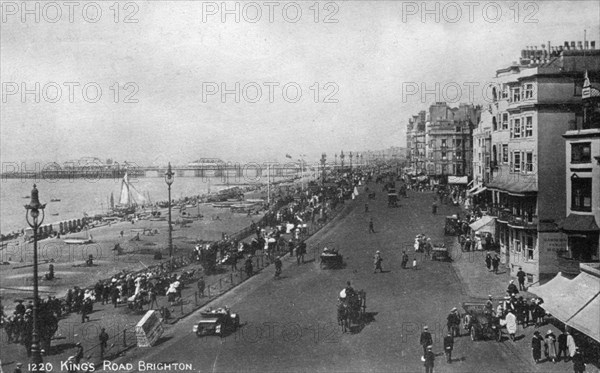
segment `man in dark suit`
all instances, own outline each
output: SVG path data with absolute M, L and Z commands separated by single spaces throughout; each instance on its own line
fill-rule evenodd
M 519 290 L 524 291 L 526 290 L 525 285 L 524 286 L 526 275 L 524 271 L 523 271 L 521 267 L 520 266 L 519 270 L 516 275 L 518 279 L 519 286 Z
M 432 346 L 430 345 L 426 347 L 426 350 L 424 354 L 424 360 L 425 372 L 428 373 L 433 373 L 434 363 L 435 359 L 435 355 L 432 350 Z
M 447 364 L 452 362 L 452 354 L 454 342 L 454 339 L 451 332 L 449 330 L 448 335 L 444 337 L 443 343 L 444 347 L 444 351 L 446 355 L 447 360 Z
M 423 331 L 420 336 L 420 344 L 422 345 L 424 354 L 427 352 L 427 346 L 429 346 L 433 344 L 433 342 L 431 334 L 428 330 L 428 326 L 424 326 Z

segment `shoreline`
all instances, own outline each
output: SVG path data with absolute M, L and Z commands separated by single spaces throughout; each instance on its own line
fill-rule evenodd
M 247 188 L 242 191 L 244 194 L 244 199 L 239 202 L 243 202 L 247 193 L 260 192 L 263 188 L 267 188 L 267 183 L 261 182 L 256 183 L 237 183 L 233 184 L 225 183 L 214 184 L 219 190 L 196 195 L 183 196 L 176 199 L 172 208 L 174 208 L 183 203 L 203 203 L 212 203 L 205 200 L 218 195 L 221 190 L 238 187 Z M 0 238 L 0 251 L 8 246 L 17 242 L 17 246 L 21 242 L 30 243 L 22 240 L 26 231 L 32 229 L 29 227 L 24 227 L 20 229 L 14 230 Z M 53 230 L 56 231 L 55 226 L 58 227 L 61 223 L 86 219 L 93 220 L 97 216 L 104 218 L 110 217 L 113 213 L 107 212 L 100 213 L 91 213 L 88 215 L 82 215 L 78 217 L 69 218 L 54 222 L 45 224 L 43 226 L 53 226 Z M 155 209 L 167 209 L 166 207 L 162 208 L 158 207 L 160 203 L 169 204 L 166 200 L 161 200 L 145 206 L 134 214 L 149 214 Z M 271 186 L 276 187 L 281 184 L 288 183 L 294 184 L 298 180 L 298 176 L 272 182 Z M 105 224 L 88 226 L 89 231 L 109 224 Z M 52 237 L 38 238 L 39 243 Z M 71 232 L 64 235 L 67 236 L 77 232 Z M 120 221 L 126 220 L 123 217 Z M 91 212 L 96 210 L 87 210 Z M 4 237 L 16 236 L 9 238 Z

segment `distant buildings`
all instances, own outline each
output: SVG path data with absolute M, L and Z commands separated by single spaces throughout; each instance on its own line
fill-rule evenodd
M 444 102 L 437 102 L 429 107 L 429 113 L 423 111 L 409 119 L 409 123 L 407 127 L 407 152 L 408 162 L 413 174 L 425 174 L 429 176 L 433 183 L 440 183 L 445 184 L 450 176 L 463 177 L 466 181 L 472 174 L 472 138 L 473 130 L 480 119 L 481 107 L 470 104 L 461 104 L 453 109 Z

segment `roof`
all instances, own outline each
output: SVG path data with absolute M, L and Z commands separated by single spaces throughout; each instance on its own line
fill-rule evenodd
M 512 174 L 504 172 L 498 175 L 486 186 L 490 189 L 494 189 L 508 192 L 509 193 L 521 194 L 528 193 L 534 193 L 538 191 L 537 180 L 535 175 L 524 175 L 516 173 Z
M 594 215 L 589 215 L 569 214 L 566 219 L 562 222 L 561 229 L 565 231 L 578 232 L 599 232 L 600 230 L 595 220 Z
M 584 272 L 580 273 L 574 280 L 568 280 L 560 272 L 551 280 L 542 286 L 529 288 L 528 291 L 540 297 L 544 300 L 542 307 L 549 312 L 555 317 L 567 325 L 571 326 L 600 342 L 600 321 L 598 317 L 600 310 L 599 296 L 600 292 L 600 280 L 596 277 Z

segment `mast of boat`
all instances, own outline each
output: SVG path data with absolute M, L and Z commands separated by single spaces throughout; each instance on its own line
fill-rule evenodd
M 270 162 L 268 165 L 268 189 L 267 202 L 270 206 L 270 178 L 271 180 L 270 173 Z

